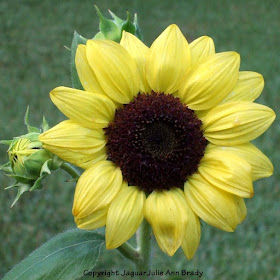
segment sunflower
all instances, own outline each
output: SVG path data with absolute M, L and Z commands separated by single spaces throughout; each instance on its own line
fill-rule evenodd
M 181 245 L 187 258 L 191 259 L 199 245 L 201 232 L 200 219 L 217 228 L 231 233 L 245 218 L 247 210 L 243 199 L 253 197 L 253 181 L 271 175 L 274 169 L 268 158 L 250 142 L 267 130 L 275 118 L 275 114 L 270 108 L 253 102 L 260 94 L 264 85 L 262 74 L 246 71 L 239 71 L 240 57 L 235 51 L 216 53 L 213 40 L 205 35 L 189 44 L 177 26 L 173 24 L 168 27 L 149 48 L 133 35 L 124 31 L 120 44 L 107 40 L 88 40 L 86 45 L 78 45 L 75 61 L 78 74 L 85 91 L 64 87 L 55 88 L 50 94 L 52 100 L 59 110 L 69 118 L 39 136 L 43 147 L 67 161 L 86 170 L 77 181 L 74 199 L 73 213 L 77 226 L 82 229 L 94 229 L 106 225 L 106 245 L 108 249 L 118 248 L 132 236 L 145 218 L 151 226 L 159 247 L 171 257 Z

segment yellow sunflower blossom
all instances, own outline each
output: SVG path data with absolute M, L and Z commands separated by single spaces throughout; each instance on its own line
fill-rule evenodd
M 78 74 L 84 91 L 63 87 L 56 88 L 50 93 L 53 103 L 69 118 L 39 136 L 43 147 L 67 161 L 85 169 L 77 184 L 74 200 L 73 213 L 78 227 L 82 229 L 94 229 L 106 225 L 106 244 L 108 249 L 116 248 L 128 240 L 136 231 L 144 218 L 151 226 L 159 247 L 171 257 L 180 246 L 188 259 L 192 258 L 199 245 L 201 232 L 200 219 L 224 231 L 233 231 L 246 217 L 245 199 L 253 196 L 253 180 L 271 176 L 274 168 L 268 158 L 250 142 L 266 131 L 276 117 L 272 109 L 253 102 L 260 94 L 264 85 L 262 76 L 256 72 L 239 71 L 240 57 L 235 51 L 215 53 L 215 47 L 212 39 L 206 36 L 201 37 L 189 44 L 177 26 L 172 24 L 160 35 L 149 48 L 132 34 L 124 32 L 120 44 L 107 40 L 88 40 L 86 45 L 79 45 L 75 60 Z

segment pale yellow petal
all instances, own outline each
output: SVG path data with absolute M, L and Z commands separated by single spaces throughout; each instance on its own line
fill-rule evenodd
M 49 94 L 53 102 L 63 114 L 65 114 L 67 117 L 85 127 L 90 128 L 103 128 L 108 126 L 109 122 L 113 120 L 116 108 L 113 102 L 107 97 L 103 95 L 79 90 L 65 87 L 57 87 Z
M 126 104 L 130 102 L 140 91 L 140 78 L 137 66 L 135 62 L 124 47 L 112 41 L 106 40 L 87 40 L 86 53 L 89 64 L 94 72 L 100 85 L 108 96 L 113 100 L 119 103 Z
M 226 103 L 236 101 L 243 101 L 252 102 L 259 97 L 264 87 L 264 80 L 262 75 L 258 73 L 254 72 L 246 71 L 240 71 L 239 74 L 236 85 L 235 86 L 231 92 L 224 99 L 221 103 Z
M 182 248 L 186 257 L 190 260 L 194 255 L 199 246 L 201 235 L 201 230 L 200 221 L 198 217 L 188 205 L 187 210 L 188 221 L 187 222 L 186 229 L 182 242 Z
M 185 191 L 186 199 L 189 204 L 195 213 L 202 219 L 209 224 L 222 230 L 230 232 L 234 231 L 238 224 L 244 220 L 246 216 L 246 207 L 243 198 L 234 195 L 224 191 L 215 187 L 205 180 L 200 174 L 195 174 L 189 178 L 185 185 Z
M 154 234 L 158 244 L 162 251 L 166 252 L 168 255 L 172 256 L 180 246 L 185 232 L 187 220 L 187 205 L 179 189 L 174 188 L 168 191 L 167 190 L 159 191 L 153 191 L 148 197 L 145 204 L 144 213 L 145 217 L 152 227 Z
M 85 90 L 87 91 L 101 94 L 106 95 L 104 91 L 99 84 L 96 76 L 94 72 L 91 68 L 88 62 L 86 54 L 86 46 L 81 44 L 82 45 L 78 45 L 78 47 L 76 51 L 75 62 L 76 67 L 79 78 L 82 85 Z
M 212 148 L 217 150 L 221 150 L 228 151 L 233 153 L 239 157 L 245 160 L 251 165 L 252 169 L 252 177 L 253 181 L 263 178 L 270 177 L 273 173 L 273 166 L 270 160 L 256 147 L 251 143 L 246 143 L 236 146 L 217 146 L 210 144 L 209 143 L 209 148 Z
M 97 211 L 101 210 L 109 206 L 112 201 L 120 191 L 123 182 L 121 170 L 110 161 L 100 161 L 84 172 L 78 180 L 75 192 L 73 207 L 73 215 L 78 219 L 86 217 Z
M 200 174 L 210 183 L 216 187 L 239 196 L 248 198 L 253 196 L 252 171 L 251 165 L 245 160 L 235 155 L 231 152 L 225 151 L 219 151 L 211 149 L 206 149 L 206 152 L 199 165 L 198 172 Z
M 146 71 L 145 66 L 147 57 L 149 53 L 149 49 L 144 43 L 131 33 L 123 31 L 123 32 L 120 44 L 121 45 L 127 50 L 132 58 L 133 58 L 137 65 L 140 76 L 140 88 L 142 93 L 147 93 L 151 92 L 151 89 L 146 79 Z
M 88 230 L 92 230 L 98 228 L 103 227 L 106 223 L 108 208 L 107 206 L 106 208 L 99 210 L 89 215 L 82 218 L 80 218 L 74 217 L 76 223 L 78 228 Z
M 211 143 L 222 146 L 230 146 L 242 144 L 250 141 L 256 138 L 266 131 L 275 119 L 275 112 L 270 108 L 259 104 L 248 102 L 231 102 L 216 107 L 209 111 L 209 112 L 203 119 L 203 125 L 204 135 Z
M 231 92 L 235 85 L 237 80 L 240 62 L 240 55 L 234 52 L 226 52 L 222 53 L 218 53 L 205 58 L 202 63 L 199 63 L 194 66 L 189 73 L 179 89 L 178 94 L 181 100 L 193 110 L 204 110 L 212 108 L 220 102 Z
M 153 91 L 157 92 L 166 93 L 172 93 L 178 90 L 181 81 L 183 77 L 191 66 L 191 57 L 188 43 L 178 27 L 174 23 L 164 30 L 162 34 L 155 40 L 150 49 L 150 53 L 147 60 L 146 70 L 147 78 L 148 82 L 151 87 Z
M 207 36 L 201 36 L 189 44 L 190 48 L 192 61 L 192 65 L 197 64 L 195 63 L 200 63 L 206 58 L 211 55 L 215 54 L 215 46 L 213 41 L 212 38 L 211 38 Z
M 123 189 L 112 202 L 109 208 L 106 224 L 106 245 L 107 249 L 113 249 L 118 247 L 128 240 L 136 231 L 140 225 L 143 219 L 143 210 L 146 197 L 144 192 L 133 186 L 130 186 Z
M 88 165 L 87 162 L 94 162 L 104 158 L 106 158 L 106 152 L 104 148 L 106 144 L 104 133 L 102 129 L 90 129 L 83 127 L 71 120 L 67 120 L 60 123 L 49 130 L 45 132 L 39 136 L 39 140 L 43 143 L 43 147 L 64 160 L 74 164 L 83 168 Z

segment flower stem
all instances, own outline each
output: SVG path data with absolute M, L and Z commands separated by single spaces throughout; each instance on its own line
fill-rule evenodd
M 127 242 L 117 248 L 122 255 L 127 258 L 134 262 L 135 265 L 138 272 L 144 272 L 148 273 L 150 268 L 150 256 L 151 244 L 150 240 L 151 234 L 151 230 L 150 226 L 146 220 L 144 220 L 136 233 L 137 245 L 137 249 L 132 246 Z M 147 276 L 143 275 L 140 279 L 147 279 Z
M 146 222 L 145 218 L 137 232 L 137 239 L 138 249 L 140 256 L 139 260 L 136 264 L 138 271 L 144 271 L 148 272 L 150 268 L 151 252 L 151 240 L 150 242 L 151 236 L 151 228 L 147 221 Z
M 132 246 L 127 242 L 117 248 L 122 255 L 128 259 L 134 262 L 135 263 L 137 262 L 140 256 L 139 251 Z
M 78 179 L 80 176 L 81 175 L 78 170 L 69 163 L 65 162 L 64 161 L 61 165 L 61 169 L 62 169 L 68 173 L 68 174 L 72 176 L 73 179 Z

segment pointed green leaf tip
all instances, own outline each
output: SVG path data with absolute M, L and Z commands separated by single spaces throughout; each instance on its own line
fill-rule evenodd
M 89 231 L 74 229 L 58 235 L 50 240 L 35 251 L 20 263 L 17 265 L 4 276 L 3 280 L 34 280 L 45 279 L 58 280 L 79 279 L 84 278 L 84 276 L 91 276 L 86 278 L 91 279 L 93 276 L 89 274 L 97 262 L 101 251 L 104 245 L 105 241 L 104 233 L 97 230 L 93 231 Z
M 111 40 L 115 41 L 119 43 L 121 39 L 123 29 L 125 31 L 133 34 L 142 40 L 143 38 L 142 34 L 139 27 L 137 20 L 137 16 L 135 13 L 134 17 L 134 21 L 132 22 L 130 13 L 127 10 L 127 19 L 123 20 L 117 16 L 111 11 L 109 10 L 110 16 L 111 14 L 112 19 L 108 19 L 102 15 L 102 14 L 96 5 L 95 4 L 95 8 L 99 17 L 99 26 L 100 32 L 99 32 L 95 35 L 93 39 L 104 39 Z

